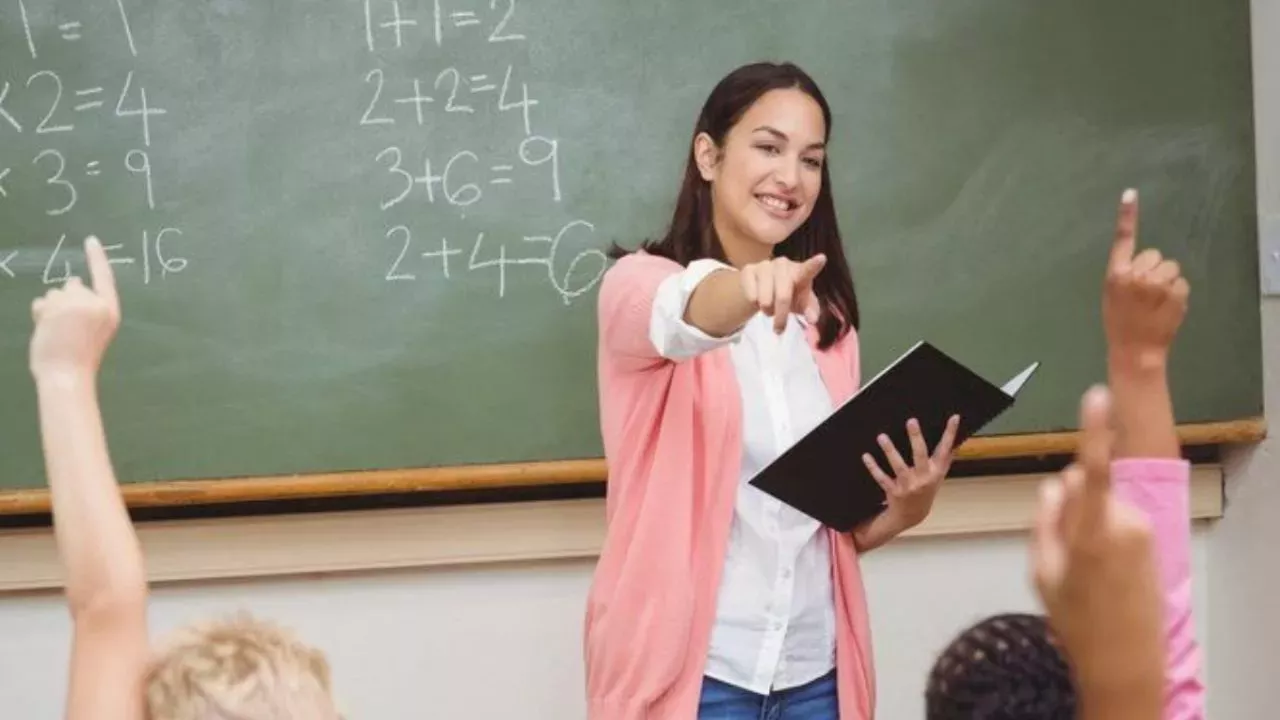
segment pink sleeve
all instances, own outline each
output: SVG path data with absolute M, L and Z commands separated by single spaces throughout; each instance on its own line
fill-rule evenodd
M 1166 643 L 1166 697 L 1163 720 L 1204 720 L 1205 691 L 1201 678 L 1201 651 L 1195 635 L 1192 611 L 1192 586 L 1190 560 L 1189 463 L 1180 459 L 1132 458 L 1114 461 L 1112 468 L 1114 490 L 1118 498 L 1145 513 L 1153 526 L 1159 574 L 1165 600 Z
M 650 337 L 650 327 L 655 297 L 662 281 L 680 271 L 681 265 L 664 258 L 640 253 L 634 253 L 621 259 L 607 271 L 601 284 L 598 303 L 598 319 L 601 348 L 612 360 L 629 365 L 646 366 L 655 364 L 663 360 Z

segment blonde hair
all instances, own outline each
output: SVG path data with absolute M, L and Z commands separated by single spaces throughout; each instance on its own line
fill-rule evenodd
M 149 720 L 330 720 L 338 718 L 331 695 L 329 666 L 323 654 L 280 627 L 241 614 L 223 620 L 192 626 L 179 631 L 153 661 L 146 678 L 145 695 Z

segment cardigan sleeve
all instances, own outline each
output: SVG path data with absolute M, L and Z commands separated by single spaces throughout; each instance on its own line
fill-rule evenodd
M 640 253 L 634 253 L 620 259 L 606 273 L 600 287 L 598 302 L 598 328 L 601 351 L 610 361 L 641 368 L 663 362 L 662 356 L 650 337 L 650 328 L 654 305 L 659 287 L 666 278 L 675 276 L 682 270 L 680 265 L 664 258 Z

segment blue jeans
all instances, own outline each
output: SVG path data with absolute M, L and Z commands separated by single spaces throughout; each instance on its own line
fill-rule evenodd
M 804 685 L 763 696 L 719 681 L 709 677 L 704 678 L 698 710 L 698 720 L 838 720 L 839 714 L 835 671 Z

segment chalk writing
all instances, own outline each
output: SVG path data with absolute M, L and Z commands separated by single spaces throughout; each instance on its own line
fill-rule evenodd
M 124 108 L 129 95 L 135 72 L 131 70 L 127 74 L 125 82 L 115 108 L 115 116 L 120 117 L 127 117 L 140 116 L 142 125 L 144 145 L 150 147 L 151 139 L 149 118 L 154 115 L 158 116 L 167 114 L 166 110 L 159 108 L 153 108 L 148 105 L 146 88 L 142 86 L 138 87 L 139 104 L 131 109 Z
M 510 23 L 515 12 L 515 0 L 503 0 L 507 7 L 505 12 L 495 28 L 488 38 L 489 42 L 497 43 L 518 40 L 524 40 L 525 36 L 521 34 L 512 33 L 507 30 L 507 25 Z M 490 0 L 490 9 L 496 9 L 500 0 Z
M 435 88 L 439 89 L 442 81 L 448 82 L 447 78 L 452 78 L 452 85 L 446 105 L 446 112 L 456 112 L 473 113 L 475 109 L 470 106 L 456 104 L 459 87 L 462 81 L 462 77 L 457 69 L 450 67 L 440 72 L 436 79 Z
M 469 235 L 453 226 L 421 245 L 403 216 L 405 212 L 450 210 L 463 221 L 473 206 L 499 207 L 507 200 L 524 204 L 540 196 L 546 200 L 545 209 L 573 213 L 565 204 L 560 139 L 547 132 L 535 132 L 533 110 L 545 101 L 532 93 L 524 69 L 504 59 L 486 67 L 446 60 L 424 72 L 418 64 L 408 77 L 398 76 L 394 65 L 383 61 L 388 53 L 416 52 L 424 41 L 438 46 L 468 38 L 487 47 L 526 41 L 517 0 L 432 0 L 430 21 L 419 24 L 415 7 L 392 0 L 360 0 L 364 49 L 380 58 L 376 66 L 364 70 L 358 124 L 381 137 L 398 136 L 397 125 L 435 129 L 447 123 L 463 134 L 453 147 L 421 146 L 423 134 L 411 131 L 402 138 L 381 140 L 371 152 L 378 208 L 390 219 L 384 232 L 388 246 L 384 278 L 388 282 L 447 281 L 464 276 L 492 277 L 497 298 L 507 297 L 514 274 L 540 270 L 555 293 L 567 304 L 599 283 L 609 258 L 591 245 L 596 227 L 586 219 L 570 219 L 551 234 L 535 233 L 511 237 L 508 225 L 499 231 L 476 228 Z M 513 116 L 512 137 L 468 140 L 467 130 L 483 115 L 491 118 Z M 571 240 L 577 252 L 567 250 Z
M 485 231 L 478 231 L 472 241 L 465 269 L 469 272 L 488 271 L 495 273 L 496 294 L 500 298 L 506 297 L 508 268 L 526 267 L 541 267 L 552 287 L 566 305 L 573 299 L 592 289 L 599 282 L 607 265 L 607 256 L 600 250 L 592 248 L 574 254 L 567 265 L 563 266 L 562 247 L 572 233 L 594 233 L 593 223 L 579 219 L 568 222 L 553 235 L 528 235 L 520 237 L 515 250 L 510 251 L 507 242 L 490 238 Z M 413 281 L 419 279 L 409 259 L 415 252 L 412 234 L 407 225 L 398 225 L 387 230 L 386 237 L 394 243 L 395 253 L 385 276 L 387 281 Z M 447 238 L 441 237 L 439 247 L 416 253 L 425 260 L 439 260 L 440 273 L 446 281 L 451 279 L 450 258 L 462 254 L 464 249 L 450 246 Z
M 430 87 L 437 95 L 423 94 L 423 79 L 417 77 L 404 80 L 405 89 L 390 89 L 383 68 L 373 68 L 363 78 L 368 88 L 369 98 L 360 117 L 359 126 L 396 124 L 395 108 L 383 101 L 384 93 L 404 93 L 399 96 L 392 95 L 389 104 L 410 107 L 417 126 L 426 125 L 428 118 L 426 107 L 436 105 L 445 113 L 469 115 L 477 112 L 476 100 L 483 101 L 482 95 L 497 92 L 492 105 L 499 113 L 520 110 L 525 136 L 532 134 L 531 108 L 540 104 L 538 100 L 531 97 L 527 82 L 513 83 L 513 65 L 507 65 L 500 85 L 492 81 L 487 73 L 465 73 L 455 66 L 448 66 L 438 71 Z
M 179 227 L 163 227 L 157 231 L 143 229 L 137 240 L 137 255 L 129 254 L 130 248 L 124 241 L 103 245 L 111 265 L 141 266 L 141 278 L 144 285 L 148 285 L 154 280 L 162 280 L 187 268 L 189 263 L 187 258 L 174 254 L 169 248 L 169 243 L 184 235 Z M 73 275 L 71 261 L 64 252 L 68 237 L 67 233 L 61 233 L 52 250 L 44 260 L 40 283 L 47 286 L 60 285 Z M 21 255 L 33 255 L 36 251 L 26 250 L 12 250 L 0 253 L 0 272 L 14 279 L 19 275 L 13 268 L 13 261 Z
M 427 259 L 440 258 L 442 271 L 444 278 L 450 279 L 449 262 L 450 256 L 461 254 L 462 250 L 458 248 L 450 249 L 448 243 L 447 238 L 442 237 L 440 249 L 436 250 L 423 252 L 422 257 Z
M 377 272 L 389 283 L 469 281 L 504 299 L 535 284 L 567 303 L 595 286 L 608 260 L 595 246 L 596 226 L 573 201 L 580 196 L 568 168 L 572 141 L 552 127 L 555 100 L 545 96 L 526 46 L 532 36 L 531 7 L 518 0 L 349 0 L 347 27 L 357 65 L 339 85 L 355 96 L 338 110 L 341 125 L 359 127 L 358 174 L 366 182 L 356 202 L 375 224 L 368 229 Z M 0 71 L 0 135 L 31 140 L 28 146 L 6 141 L 0 168 L 0 206 L 42 218 L 45 246 L 0 247 L 0 278 L 29 275 L 48 285 L 66 281 L 78 261 L 78 239 L 105 206 L 111 218 L 136 218 L 132 227 L 103 229 L 112 264 L 146 285 L 187 271 L 189 239 L 180 219 L 182 198 L 170 195 L 165 157 L 196 158 L 195 152 L 166 153 L 167 144 L 191 137 L 207 143 L 208 135 L 184 132 L 177 108 L 213 107 L 193 102 L 188 87 L 181 103 L 167 98 L 152 78 L 172 75 L 153 71 L 147 45 L 165 19 L 148 10 L 146 27 L 134 27 L 136 0 L 119 0 L 82 8 L 55 6 L 51 0 L 0 0 L 9 4 L 17 66 Z M 84 62 L 104 51 L 118 56 L 116 64 Z M 288 192 L 291 168 L 278 166 Z M 271 118 L 269 107 L 253 123 Z M 213 88 L 217 77 L 199 78 Z M 458 54 L 465 46 L 482 51 Z
M 411 235 L 409 230 L 406 226 L 400 225 L 391 228 L 387 231 L 386 235 L 388 239 L 392 239 L 397 236 L 402 236 L 403 240 L 400 250 L 395 260 L 392 264 L 386 275 L 386 281 L 415 280 L 415 275 L 408 273 L 401 273 L 398 269 L 409 249 L 411 242 Z
M 161 137 L 156 121 L 169 113 L 154 101 L 139 69 L 123 69 L 120 75 L 97 82 L 67 82 L 69 77 L 84 78 L 78 70 L 71 75 L 52 65 L 58 61 L 45 58 L 42 45 L 51 43 L 50 38 L 66 43 L 78 43 L 94 33 L 95 25 L 64 14 L 49 25 L 28 11 L 39 0 L 0 0 L 17 3 L 30 59 L 52 66 L 24 69 L 24 78 L 0 77 L 0 132 L 39 136 L 41 145 L 32 149 L 28 162 L 0 166 L 0 201 L 12 198 L 19 204 L 61 222 L 79 212 L 83 195 L 94 193 L 99 177 L 124 174 L 137 180 L 139 203 L 148 214 L 156 210 L 158 186 L 151 148 Z M 135 229 L 103 229 L 112 264 L 137 268 L 143 285 L 183 272 L 190 262 L 179 253 L 185 236 L 181 228 L 163 218 L 148 217 Z M 38 275 L 41 284 L 56 285 L 71 277 L 73 258 L 81 257 L 66 244 L 84 231 L 54 229 L 46 238 L 58 238 L 51 251 L 32 247 L 0 248 L 0 278 L 20 278 L 25 274 Z M 113 120 L 138 122 L 139 146 L 119 154 L 106 144 L 65 141 Z M 115 0 L 115 10 L 107 9 L 107 20 L 118 14 L 123 50 L 136 59 L 140 53 L 126 5 L 133 0 Z M 106 154 L 95 157 L 80 157 L 82 147 L 99 148 Z M 111 200 L 121 197 L 115 190 L 125 183 L 107 183 Z
M 64 109 L 63 102 L 66 91 L 62 78 L 54 70 L 42 69 L 30 74 L 25 81 L 25 90 L 48 103 L 45 110 L 39 114 L 35 127 L 35 134 L 69 133 L 75 130 L 75 124 L 66 120 L 68 112 L 82 113 L 104 107 L 105 101 L 99 98 L 106 90 L 101 86 L 75 89 L 73 93 L 77 101 L 70 111 Z M 144 145 L 151 146 L 151 117 L 167 115 L 167 110 L 149 105 L 146 87 L 140 84 L 134 89 L 134 71 L 128 71 L 115 105 L 115 116 L 123 118 L 137 117 L 141 119 Z M 9 98 L 12 84 L 6 80 L 0 87 L 0 120 L 21 134 L 24 130 L 23 124 L 4 104 Z
M 31 75 L 27 80 L 26 84 L 27 88 L 31 88 L 33 83 L 39 78 L 48 78 L 53 84 L 55 95 L 49 109 L 45 114 L 36 129 L 37 134 L 61 132 L 67 132 L 74 129 L 74 125 L 49 125 L 60 104 L 63 92 L 63 83 L 56 73 L 48 70 L 41 70 Z
M 401 48 L 403 39 L 402 34 L 402 27 L 410 27 L 418 25 L 416 20 L 402 19 L 398 0 L 391 0 L 394 18 L 392 21 L 384 22 L 379 26 L 383 28 L 390 28 L 394 31 L 396 47 Z
M 56 165 L 54 170 L 46 179 L 46 185 L 62 188 L 66 196 L 66 203 L 51 209 L 46 209 L 46 214 L 53 216 L 62 215 L 74 207 L 78 198 L 78 194 L 74 184 L 67 180 L 63 176 L 66 169 L 66 160 L 60 151 L 50 148 L 42 151 L 32 160 L 33 164 L 38 164 L 45 158 L 51 158 Z
M 104 101 L 95 99 L 91 99 L 75 106 L 74 111 L 82 112 L 104 106 Z M 103 92 L 103 87 L 94 87 L 75 91 L 76 98 L 95 97 Z
M 474 32 L 471 28 L 480 28 L 481 37 L 489 43 L 502 43 L 527 40 L 526 36 L 518 30 L 516 18 L 516 0 L 489 0 L 487 18 L 475 10 L 446 8 L 441 0 L 432 0 L 431 37 L 437 47 L 443 47 L 446 37 L 446 30 L 455 31 L 459 34 Z M 368 51 L 372 53 L 379 50 L 378 40 L 385 35 L 390 35 L 394 49 L 404 49 L 410 29 L 419 26 L 419 22 L 405 14 L 398 0 L 362 0 L 364 39 Z
M 63 265 L 61 274 L 55 275 L 51 273 L 55 265 L 66 239 L 66 233 L 60 234 L 60 236 L 53 250 L 44 266 L 44 271 L 42 275 L 42 282 L 46 285 L 61 284 L 71 277 L 71 272 L 70 262 L 67 260 L 62 260 Z
M 138 174 L 142 174 L 145 180 L 145 195 L 149 209 L 154 209 L 155 205 L 152 181 L 151 165 L 149 156 L 145 151 L 134 149 L 127 153 L 124 160 L 125 166 L 129 171 Z
M 27 9 L 24 0 L 17 0 L 20 14 L 23 25 L 25 37 L 32 60 L 38 57 Z
M 10 88 L 10 84 L 7 80 L 0 89 L 0 119 L 4 120 L 18 132 L 22 133 L 22 125 L 4 108 L 4 103 L 8 95 Z
M 23 26 L 24 36 L 32 60 L 40 58 L 36 46 L 35 37 L 32 30 L 29 12 L 25 0 L 17 0 L 18 9 Z M 120 17 L 125 38 L 132 56 L 137 57 L 138 53 L 127 12 L 123 0 L 115 0 Z M 68 42 L 76 42 L 82 38 L 82 22 L 72 20 L 60 23 L 57 27 L 61 39 Z
M 384 75 L 382 69 L 376 67 L 365 76 L 365 83 L 376 82 L 374 93 L 360 121 L 360 125 L 387 124 L 394 124 L 394 118 L 374 115 L 375 109 L 381 95 L 384 84 Z
M 179 228 L 165 227 L 158 231 L 153 238 L 149 230 L 142 230 L 141 241 L 142 277 L 144 285 L 150 283 L 156 271 L 152 268 L 153 260 L 159 267 L 158 273 L 162 279 L 173 273 L 182 272 L 188 265 L 187 258 L 166 256 L 163 245 L 170 235 L 182 236 L 182 232 Z M 139 257 L 119 254 L 125 249 L 125 243 L 117 243 L 103 246 L 108 255 L 109 264 L 136 265 Z
M 412 82 L 413 84 L 413 94 L 408 97 L 396 99 L 395 102 L 399 104 L 413 104 L 415 111 L 417 123 L 420 127 L 424 120 L 423 106 L 434 102 L 433 98 L 429 96 L 423 96 L 421 93 L 421 80 L 415 77 Z
M 117 0 L 117 5 L 121 18 L 123 28 L 132 57 L 137 57 L 138 53 L 127 13 L 124 4 L 124 0 Z
M 479 183 L 493 185 L 511 185 L 514 181 L 515 164 L 485 164 L 476 153 L 469 150 L 462 150 L 449 157 L 439 174 L 434 173 L 431 159 L 424 153 L 422 163 L 423 171 L 421 175 L 415 175 L 405 167 L 404 154 L 399 146 L 388 146 L 376 154 L 375 161 L 384 164 L 387 172 L 395 178 L 390 194 L 380 201 L 380 209 L 385 211 L 409 198 L 416 184 L 422 187 L 428 204 L 436 203 L 437 189 L 447 204 L 463 207 L 476 203 L 485 195 Z M 558 204 L 561 200 L 560 177 L 557 140 L 534 135 L 520 142 L 517 152 L 520 162 L 530 168 L 547 165 L 551 199 Z M 472 181 L 463 183 L 456 173 L 465 171 Z M 487 168 L 489 176 L 483 176 Z
M 521 143 L 518 150 L 521 161 L 530 166 L 538 166 L 550 163 L 551 169 L 552 188 L 553 200 L 558 203 L 561 199 L 558 156 L 558 143 L 554 140 L 537 136 L 525 138 Z

